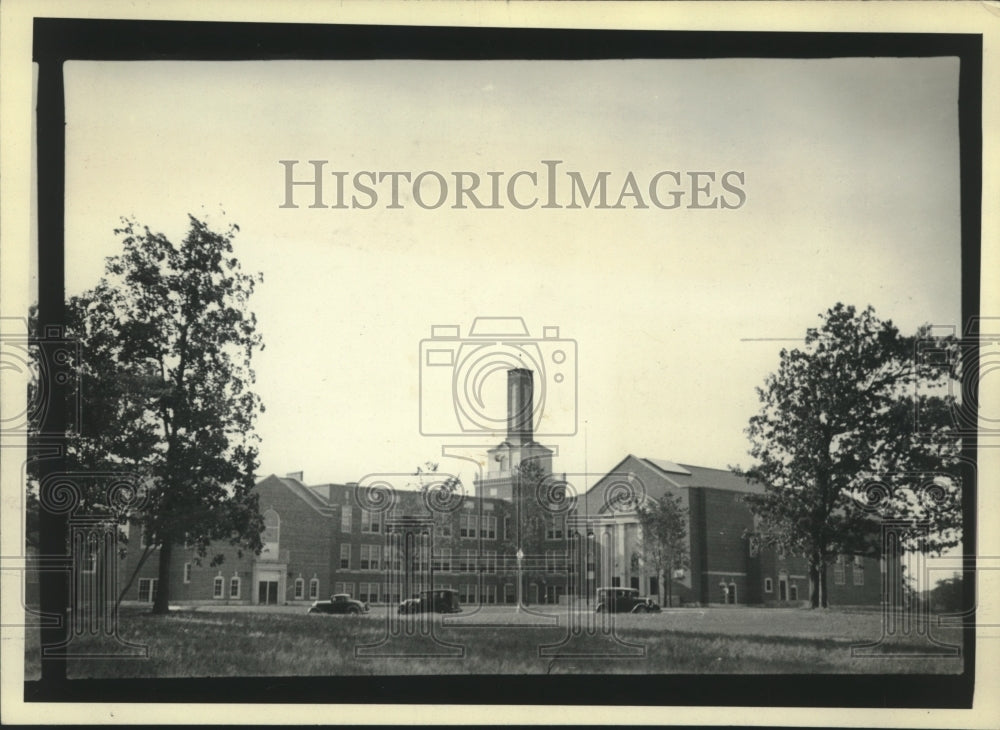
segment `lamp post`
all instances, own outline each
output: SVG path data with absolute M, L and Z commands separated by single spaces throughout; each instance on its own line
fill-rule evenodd
M 516 612 L 520 612 L 522 599 L 522 563 L 524 555 L 520 547 L 519 547 L 516 554 L 517 566 L 517 595 Z

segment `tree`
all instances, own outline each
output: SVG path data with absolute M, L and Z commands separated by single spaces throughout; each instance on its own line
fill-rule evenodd
M 964 608 L 963 577 L 961 573 L 955 573 L 952 577 L 939 580 L 935 586 L 929 592 L 928 599 L 930 603 L 931 610 L 937 613 L 958 613 Z
M 665 494 L 658 499 L 649 499 L 636 507 L 636 512 L 639 519 L 641 534 L 639 545 L 641 560 L 649 567 L 655 570 L 661 585 L 661 605 L 670 605 L 672 601 L 672 587 L 674 570 L 689 568 L 689 558 L 687 531 L 687 510 L 683 507 L 679 497 L 669 494 Z
M 190 228 L 180 246 L 127 218 L 115 233 L 122 238 L 123 252 L 107 260 L 105 274 L 95 288 L 69 302 L 70 331 L 81 344 L 84 419 L 93 425 L 72 439 L 70 451 L 83 467 L 103 465 L 140 474 L 144 509 L 128 517 L 141 525 L 149 549 L 159 547 L 159 582 L 152 612 L 166 614 L 169 600 L 169 568 L 173 546 L 187 542 L 204 558 L 212 541 L 225 540 L 241 549 L 260 552 L 263 523 L 253 489 L 258 450 L 253 427 L 262 405 L 253 390 L 252 354 L 262 348 L 254 314 L 247 309 L 255 284 L 262 279 L 242 272 L 232 247 L 237 225 L 219 234 L 189 215 Z
M 744 498 L 758 519 L 757 536 L 765 543 L 804 557 L 808 561 L 811 607 L 827 606 L 826 567 L 837 554 L 881 555 L 880 519 L 908 520 L 915 526 L 903 535 L 903 548 L 938 551 L 958 544 L 961 530 L 961 487 L 954 475 L 960 443 L 951 431 L 952 397 L 945 392 L 949 371 L 917 356 L 919 344 L 932 341 L 930 326 L 923 326 L 912 336 L 903 336 L 890 320 L 880 321 L 870 306 L 862 312 L 839 303 L 821 316 L 822 326 L 807 330 L 803 349 L 781 350 L 779 367 L 757 391 L 762 410 L 751 418 L 747 431 L 755 464 L 739 473 L 762 484 L 765 492 Z M 934 345 L 946 349 L 955 343 L 940 338 Z M 919 530 L 916 521 L 924 521 L 931 529 Z
M 544 584 L 546 573 L 538 567 L 539 558 L 545 555 L 547 535 L 565 515 L 571 502 L 567 484 L 561 480 L 553 478 L 537 461 L 528 459 L 514 468 L 512 475 L 512 501 L 508 508 L 512 528 L 505 542 L 505 552 L 516 555 L 519 550 L 524 556 L 520 573 L 522 600 L 526 600 L 527 593 L 524 589 L 525 574 L 533 571 Z M 560 525 L 565 536 L 566 525 Z

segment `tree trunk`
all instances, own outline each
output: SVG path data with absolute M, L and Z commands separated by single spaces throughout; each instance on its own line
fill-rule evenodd
M 115 606 L 115 610 L 118 610 L 128 591 L 133 584 L 136 577 L 152 551 L 152 550 L 148 545 L 144 550 L 135 568 L 132 572 L 126 584 L 121 590 L 118 596 Z
M 160 547 L 158 574 L 158 581 L 156 595 L 153 605 L 152 614 L 163 615 L 168 614 L 169 598 L 170 563 L 171 561 L 172 545 L 169 541 L 165 541 Z
M 826 565 L 824 561 L 821 565 L 819 569 L 821 605 L 822 608 L 828 608 L 827 576 Z
M 810 562 L 809 571 L 809 592 L 810 608 L 814 609 L 820 607 L 820 593 L 821 589 L 818 566 Z

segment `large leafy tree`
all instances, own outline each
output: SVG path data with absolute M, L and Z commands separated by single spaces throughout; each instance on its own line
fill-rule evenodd
M 122 239 L 122 253 L 109 259 L 98 286 L 69 302 L 69 332 L 82 344 L 81 384 L 85 428 L 71 440 L 69 452 L 82 468 L 109 467 L 136 472 L 141 478 L 143 512 L 128 517 L 141 525 L 148 548 L 159 548 L 159 580 L 153 613 L 166 613 L 169 599 L 169 567 L 173 547 L 187 542 L 204 558 L 212 541 L 222 540 L 258 552 L 263 525 L 252 489 L 258 454 L 253 423 L 262 406 L 253 386 L 252 354 L 263 346 L 248 302 L 260 277 L 243 273 L 232 248 L 236 225 L 220 233 L 191 216 L 189 231 L 179 245 L 127 218 L 115 233 Z
M 547 536 L 550 529 L 562 529 L 563 541 L 559 547 L 564 549 L 569 543 L 565 518 L 574 500 L 571 487 L 545 470 L 537 460 L 527 459 L 513 469 L 512 477 L 512 503 L 506 507 L 511 527 L 503 546 L 506 555 L 515 555 L 520 550 L 524 556 L 521 574 L 521 591 L 522 601 L 527 600 L 528 592 L 524 583 L 530 574 L 544 584 L 546 580 L 546 572 L 543 560 L 547 548 L 556 548 Z M 510 560 L 507 564 L 509 570 L 516 571 L 517 563 Z
M 958 544 L 961 530 L 961 486 L 956 476 L 960 441 L 951 433 L 953 400 L 946 386 L 953 373 L 920 355 L 920 344 L 932 342 L 930 326 L 921 327 L 913 336 L 904 336 L 891 321 L 877 318 L 871 306 L 862 311 L 839 303 L 821 316 L 821 326 L 807 330 L 803 349 L 781 350 L 779 368 L 757 389 L 762 410 L 751 419 L 747 430 L 755 463 L 747 470 L 736 470 L 764 485 L 764 493 L 745 497 L 758 519 L 757 533 L 763 542 L 802 556 L 808 561 L 811 606 L 826 606 L 826 568 L 837 554 L 881 555 L 880 520 L 903 522 L 901 547 L 906 550 L 938 551 Z M 946 351 L 954 343 L 940 339 L 934 344 Z
M 641 537 L 639 545 L 641 558 L 645 564 L 655 570 L 663 587 L 661 591 L 661 601 L 666 605 L 671 605 L 673 574 L 675 570 L 689 568 L 689 555 L 687 535 L 687 511 L 683 506 L 679 497 L 666 493 L 658 499 L 649 499 L 635 507 L 641 530 Z

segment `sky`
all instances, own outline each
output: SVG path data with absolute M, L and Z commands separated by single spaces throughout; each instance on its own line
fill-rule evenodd
M 759 406 L 755 389 L 825 310 L 839 302 L 873 307 L 907 332 L 924 323 L 955 325 L 960 321 L 960 273 L 957 58 L 762 60 L 203 62 L 68 62 L 65 69 L 67 130 L 66 287 L 69 296 L 93 286 L 120 243 L 112 232 L 123 215 L 180 240 L 190 212 L 216 226 L 240 225 L 235 244 L 243 269 L 265 276 L 252 303 L 267 348 L 255 358 L 256 388 L 267 409 L 258 420 L 262 475 L 303 471 L 307 483 L 359 481 L 372 474 L 407 474 L 429 459 L 470 482 L 485 449 L 503 439 L 501 433 L 441 434 L 456 421 L 449 389 L 471 372 L 485 373 L 482 414 L 503 418 L 503 373 L 489 362 L 524 362 L 536 370 L 538 395 L 544 395 L 537 440 L 558 450 L 554 467 L 584 489 L 630 453 L 715 468 L 750 464 L 744 428 Z M 659 171 L 740 172 L 746 201 L 736 208 L 689 209 L 690 193 L 679 208 L 611 209 L 487 209 L 421 208 L 403 183 L 399 208 L 387 208 L 387 182 L 374 208 L 310 208 L 312 190 L 295 188 L 296 208 L 286 208 L 283 160 L 297 160 L 297 180 L 310 175 L 309 160 L 327 160 L 325 171 L 346 171 L 348 184 L 357 171 L 440 172 L 454 189 L 453 171 L 476 171 L 488 198 L 487 171 L 502 172 L 503 186 L 519 169 L 545 176 L 544 160 L 559 160 L 560 203 L 569 203 L 569 170 L 589 183 L 604 170 L 612 204 L 630 172 L 642 190 Z M 530 343 L 498 346 L 477 372 L 468 331 L 477 317 L 523 317 Z M 428 366 L 426 350 L 451 350 L 454 366 Z M 430 341 L 433 326 L 458 325 L 459 339 Z M 325 178 L 324 203 L 335 203 L 331 176 Z M 441 456 L 443 446 L 474 461 Z M 436 186 L 428 180 L 424 195 L 433 201 Z

